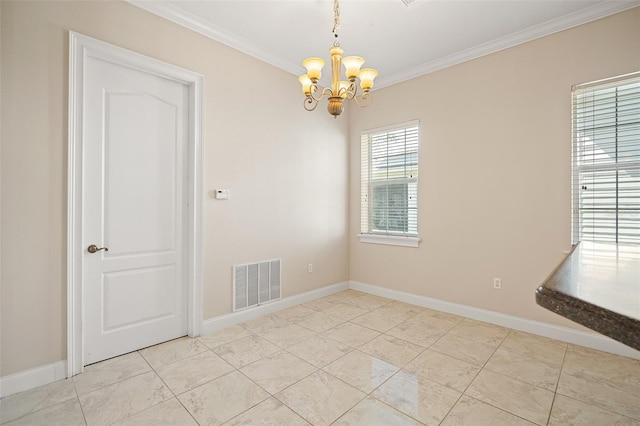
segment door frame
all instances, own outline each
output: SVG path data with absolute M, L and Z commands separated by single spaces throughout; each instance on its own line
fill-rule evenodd
M 83 372 L 84 361 L 82 273 L 84 249 L 82 212 L 83 208 L 83 103 L 84 64 L 86 58 L 91 57 L 133 69 L 154 74 L 189 86 L 188 115 L 189 136 L 187 143 L 188 194 L 187 223 L 186 270 L 188 291 L 187 310 L 187 323 L 188 335 L 194 337 L 200 335 L 203 321 L 202 312 L 203 223 L 202 218 L 203 205 L 202 194 L 203 183 L 202 152 L 202 100 L 203 76 L 199 74 L 99 40 L 69 30 L 68 182 L 67 229 L 67 378 Z

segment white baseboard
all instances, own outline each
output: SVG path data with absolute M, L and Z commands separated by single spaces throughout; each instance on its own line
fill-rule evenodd
M 291 307 L 314 300 L 348 289 L 350 283 L 347 281 L 288 297 L 253 308 L 205 320 L 202 325 L 202 334 L 206 334 L 269 314 Z
M 458 304 L 431 298 L 384 288 L 350 280 L 349 288 L 359 291 L 449 313 L 501 326 L 566 342 L 636 359 L 640 359 L 640 352 L 621 343 L 599 334 L 554 325 L 538 321 L 526 319 L 466 305 Z
M 210 319 L 203 321 L 201 329 L 203 335 L 240 323 L 323 297 L 349 288 L 349 282 L 346 281 L 293 296 L 287 297 L 277 301 L 254 308 Z M 0 378 L 0 398 L 4 397 L 50 383 L 67 377 L 67 363 L 65 359 L 57 362 L 8 375 Z
M 54 363 L 11 374 L 6 376 L 0 377 L 0 398 L 4 397 L 27 390 L 56 381 L 67 377 L 66 374 L 67 370 L 66 365 L 66 360 L 62 360 Z
M 339 292 L 350 288 L 362 292 L 437 310 L 534 334 L 640 360 L 640 352 L 618 342 L 601 335 L 508 315 L 497 312 L 379 287 L 355 281 L 346 281 L 286 298 L 254 308 L 205 320 L 202 325 L 202 333 L 206 334 L 288 308 Z M 0 398 L 66 378 L 66 359 L 54 363 L 12 374 L 0 378 Z

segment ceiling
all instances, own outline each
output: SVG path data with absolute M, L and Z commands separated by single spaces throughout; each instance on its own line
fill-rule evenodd
M 343 0 L 340 3 L 340 43 L 346 55 L 362 56 L 368 61 L 364 66 L 377 69 L 380 74 L 376 82 L 376 88 L 388 86 L 440 69 L 610 15 L 640 5 L 639 0 Z M 310 56 L 318 56 L 329 60 L 328 50 L 333 43 L 333 0 L 328 0 L 129 0 L 130 3 L 205 35 L 296 75 L 303 74 L 302 60 Z

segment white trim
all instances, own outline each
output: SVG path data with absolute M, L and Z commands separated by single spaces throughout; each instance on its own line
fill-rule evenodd
M 184 10 L 169 2 L 161 1 L 135 0 L 124 0 L 129 3 L 140 8 L 202 35 L 217 41 L 230 47 L 281 69 L 295 75 L 299 75 L 303 69 L 300 64 L 290 62 L 276 55 L 271 54 L 262 47 L 229 31 Z
M 599 350 L 640 360 L 640 352 L 633 349 L 621 343 L 599 334 L 554 325 L 538 321 L 513 316 L 497 312 L 460 304 L 379 287 L 355 281 L 350 281 L 349 288 L 355 290 L 395 300 L 441 311 L 513 329 Z
M 618 1 L 605 1 L 571 14 L 511 34 L 504 37 L 489 41 L 401 72 L 390 75 L 380 77 L 376 79 L 376 90 L 412 79 L 445 68 L 503 50 L 580 25 L 588 23 L 632 8 L 640 5 L 640 0 L 620 0 Z M 299 75 L 302 69 L 299 64 L 295 64 L 275 55 L 271 55 L 255 44 L 188 12 L 183 10 L 169 2 L 136 0 L 125 0 L 129 3 L 170 21 L 224 44 L 295 75 Z
M 391 124 L 361 131 L 361 136 L 371 136 L 376 135 L 380 133 L 386 133 L 394 130 L 410 128 L 411 127 L 419 127 L 420 123 L 420 119 L 415 119 L 403 122 Z
M 247 321 L 307 302 L 309 302 L 348 289 L 350 282 L 343 282 L 327 286 L 296 295 L 287 297 L 252 308 L 243 310 L 213 318 L 203 321 L 202 334 L 207 334 Z
M 602 2 L 574 13 L 507 35 L 437 59 L 433 61 L 387 76 L 382 76 L 376 79 L 376 89 L 380 89 L 468 61 L 503 50 L 562 31 L 622 12 L 640 5 L 640 0 L 622 0 L 620 1 L 610 1 Z
M 7 375 L 0 378 L 0 398 L 21 392 L 59 380 L 66 378 L 67 370 L 67 364 L 65 359 L 57 362 Z
M 411 237 L 388 235 L 366 234 L 358 234 L 359 239 L 361 243 L 368 243 L 389 245 L 400 246 L 412 247 L 416 248 L 419 246 L 419 242 L 421 241 L 419 237 Z
M 125 49 L 75 32 L 69 31 L 69 98 L 68 127 L 69 137 L 68 160 L 68 189 L 67 288 L 67 377 L 81 373 L 83 369 L 82 302 L 82 255 L 83 251 L 82 238 L 82 115 L 84 58 L 94 57 L 161 76 L 189 86 L 189 138 L 188 143 L 189 191 L 187 260 L 188 290 L 188 335 L 194 336 L 200 335 L 202 320 L 202 226 L 203 205 L 202 198 L 203 175 L 202 166 L 202 101 L 203 79 L 202 75 Z
M 300 294 L 287 297 L 271 303 L 254 308 L 205 320 L 202 324 L 202 334 L 207 334 L 272 313 L 349 289 L 450 313 L 562 341 L 640 360 L 640 352 L 600 335 L 541 322 L 512 316 L 496 312 L 384 288 L 355 281 L 345 281 Z M 0 398 L 62 379 L 66 377 L 67 361 L 62 361 L 0 377 Z

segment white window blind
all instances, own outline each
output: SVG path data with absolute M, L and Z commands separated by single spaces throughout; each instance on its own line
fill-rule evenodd
M 627 244 L 640 244 L 640 72 L 629 75 L 574 87 L 572 98 L 573 103 L 572 197 L 573 210 L 572 231 L 573 244 L 583 240 Z
M 378 235 L 416 237 L 418 233 L 418 121 L 414 121 L 394 126 L 368 131 L 361 136 L 361 233 Z

